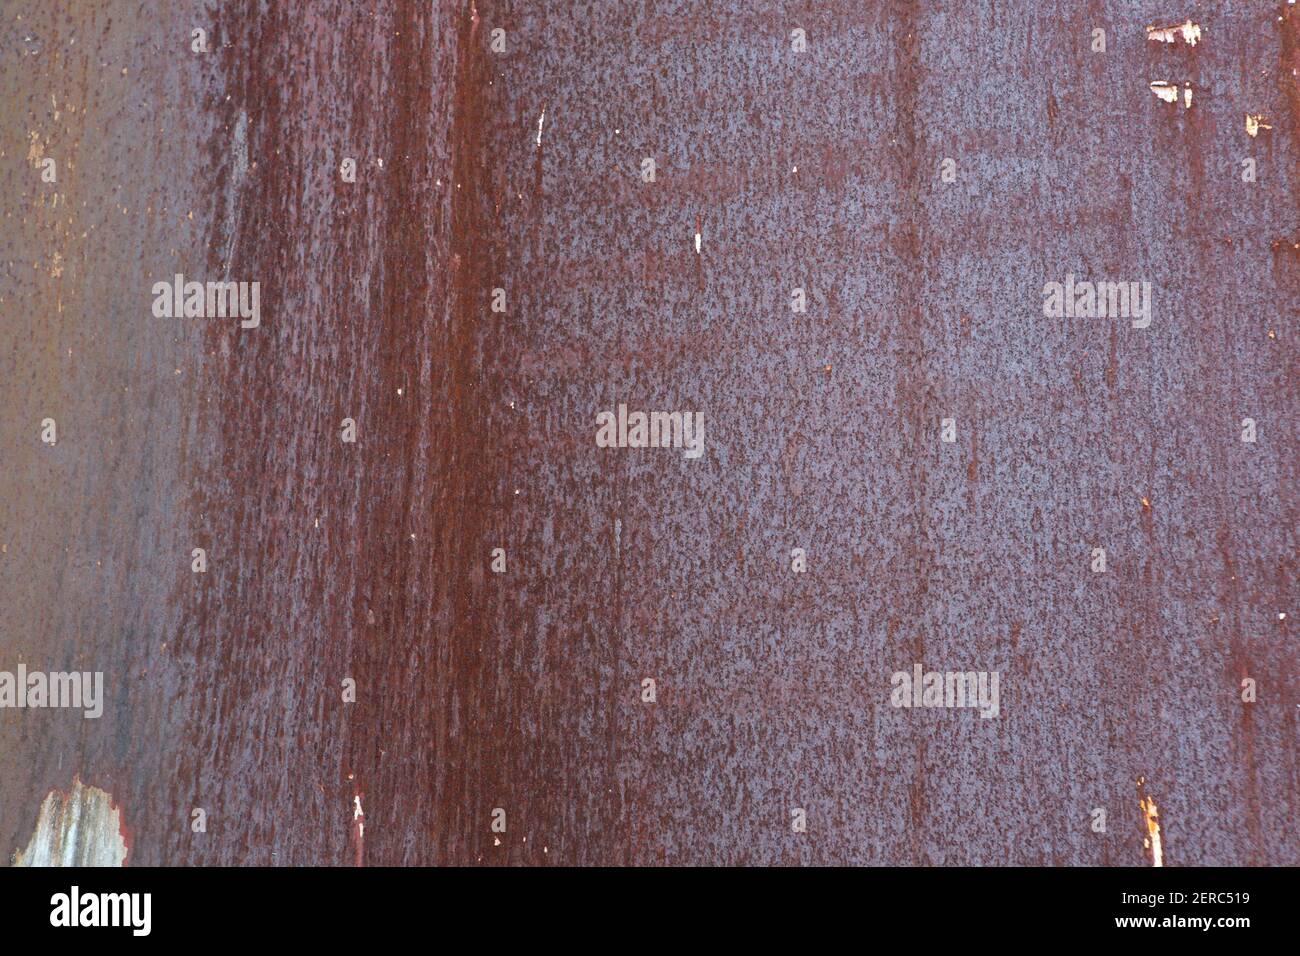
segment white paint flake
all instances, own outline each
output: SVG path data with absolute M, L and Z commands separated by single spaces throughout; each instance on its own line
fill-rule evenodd
M 1153 81 L 1150 85 L 1151 91 L 1158 97 L 1164 101 L 1170 103 L 1176 103 L 1178 96 L 1177 85 L 1162 81 Z
M 1273 129 L 1272 125 L 1266 122 L 1267 118 L 1261 114 L 1246 114 L 1245 119 L 1245 125 L 1247 134 L 1252 138 L 1257 137 L 1259 130 L 1264 129 L 1269 130 Z
M 1202 30 L 1200 26 L 1189 19 L 1180 25 L 1161 27 L 1150 26 L 1146 27 L 1148 40 L 1171 44 L 1175 43 L 1180 35 L 1184 42 L 1191 46 L 1196 46 L 1201 38 Z
M 1152 93 L 1165 102 L 1173 104 L 1179 100 L 1179 89 L 1178 84 L 1160 80 L 1150 82 L 1149 87 Z M 1190 84 L 1184 84 L 1182 91 L 1184 108 L 1190 108 L 1192 104 L 1192 96 L 1193 92 Z
M 124 834 L 124 827 L 120 809 L 114 805 L 111 795 L 103 790 L 74 780 L 71 790 L 67 793 L 57 790 L 49 792 L 42 805 L 35 830 L 25 849 L 19 850 L 12 859 L 15 866 L 26 867 L 76 866 L 115 867 L 125 866 L 129 850 Z

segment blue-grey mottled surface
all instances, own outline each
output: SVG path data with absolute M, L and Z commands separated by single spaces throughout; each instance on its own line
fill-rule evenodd
M 108 790 L 121 808 L 134 864 L 777 863 L 1152 865 L 1140 795 L 1158 806 L 1164 865 L 1297 865 L 1296 317 L 1300 312 L 1300 13 L 1285 3 L 502 2 L 6 4 L 0 35 L 0 668 L 104 670 L 111 697 L 100 721 L 65 712 L 0 710 L 0 856 L 27 845 L 46 794 L 82 782 Z M 173 276 L 262 282 L 262 323 L 153 317 L 151 283 Z M 596 413 L 617 407 L 703 412 L 706 453 L 595 447 Z M 1001 714 L 891 707 L 891 673 L 925 669 L 1000 672 Z M 1152 283 L 1153 321 L 1043 317 L 1043 286 L 1067 277 Z M 1199 43 L 1148 41 L 1145 29 L 1192 20 Z M 1191 107 L 1154 96 L 1157 79 L 1192 88 Z M 209 572 L 190 572 L 191 548 L 207 548 Z M 40 443 L 44 417 L 58 420 L 58 444 Z M 190 51 L 192 28 L 208 30 L 208 53 Z M 58 159 L 58 183 L 41 181 L 44 156 Z M 791 832 L 791 808 L 807 810 L 807 833 Z M 940 442 L 941 419 L 956 419 L 957 442 Z M 357 421 L 357 444 L 339 440 L 343 418 Z

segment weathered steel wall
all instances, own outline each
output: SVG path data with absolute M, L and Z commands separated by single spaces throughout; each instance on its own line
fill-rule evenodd
M 9 3 L 0 15 L 0 669 L 104 671 L 105 713 L 0 709 L 0 849 L 27 848 L 48 793 L 82 782 L 113 794 L 134 864 L 632 863 L 1151 864 L 1144 799 L 1158 807 L 1164 864 L 1297 864 L 1296 470 L 1300 14 L 1291 3 L 739 3 L 117 2 Z M 596 413 L 617 407 L 703 412 L 706 450 L 596 448 Z M 891 674 L 924 669 L 999 672 L 1001 713 L 891 707 Z M 261 282 L 261 323 L 153 316 L 153 282 L 186 278 Z M 1067 277 L 1152 284 L 1151 321 L 1044 317 L 1044 288 Z M 1148 40 L 1147 26 L 1197 23 L 1199 39 Z M 1154 95 L 1153 80 L 1177 84 L 1176 103 Z M 194 547 L 207 549 L 209 571 L 191 573 Z

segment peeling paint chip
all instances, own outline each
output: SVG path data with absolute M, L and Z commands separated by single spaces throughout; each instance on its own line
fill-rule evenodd
M 1201 26 L 1188 20 L 1180 25 L 1164 27 L 1147 26 L 1147 40 L 1172 44 L 1176 42 L 1179 34 L 1188 45 L 1196 46 L 1201 38 Z
M 1179 97 L 1179 89 L 1177 84 L 1157 79 L 1149 84 L 1151 92 L 1164 101 L 1172 104 L 1177 102 Z M 1192 90 L 1190 84 L 1184 84 L 1183 89 L 1184 108 L 1189 108 L 1192 104 Z
M 1257 136 L 1260 129 L 1272 130 L 1273 126 L 1266 122 L 1267 118 L 1261 114 L 1246 114 L 1245 119 L 1246 132 L 1252 139 Z
M 1157 96 L 1166 102 L 1171 103 L 1176 102 L 1178 95 L 1177 85 L 1163 81 L 1153 81 L 1150 85 L 1151 91 Z
M 74 780 L 70 793 L 52 790 L 43 802 L 35 830 L 26 848 L 14 854 L 13 864 L 20 867 L 88 867 L 120 867 L 126 864 L 129 850 L 120 809 L 114 805 L 111 795 L 102 789 L 84 786 L 79 780 Z

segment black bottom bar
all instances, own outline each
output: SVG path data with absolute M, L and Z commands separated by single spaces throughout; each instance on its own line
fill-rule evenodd
M 1273 869 L 1004 869 L 714 870 L 583 870 L 363 869 L 5 870 L 0 882 L 0 904 L 6 943 L 37 936 L 142 940 L 216 943 L 271 939 L 336 946 L 419 932 L 461 930 L 476 939 L 566 942 L 578 939 L 632 946 L 680 938 L 682 933 L 764 938 L 782 928 L 882 939 L 908 926 L 930 940 L 960 939 L 973 946 L 1028 935 L 1072 941 L 1099 937 L 1186 941 L 1188 934 L 1230 944 L 1259 929 L 1277 935 L 1293 925 L 1293 872 Z

